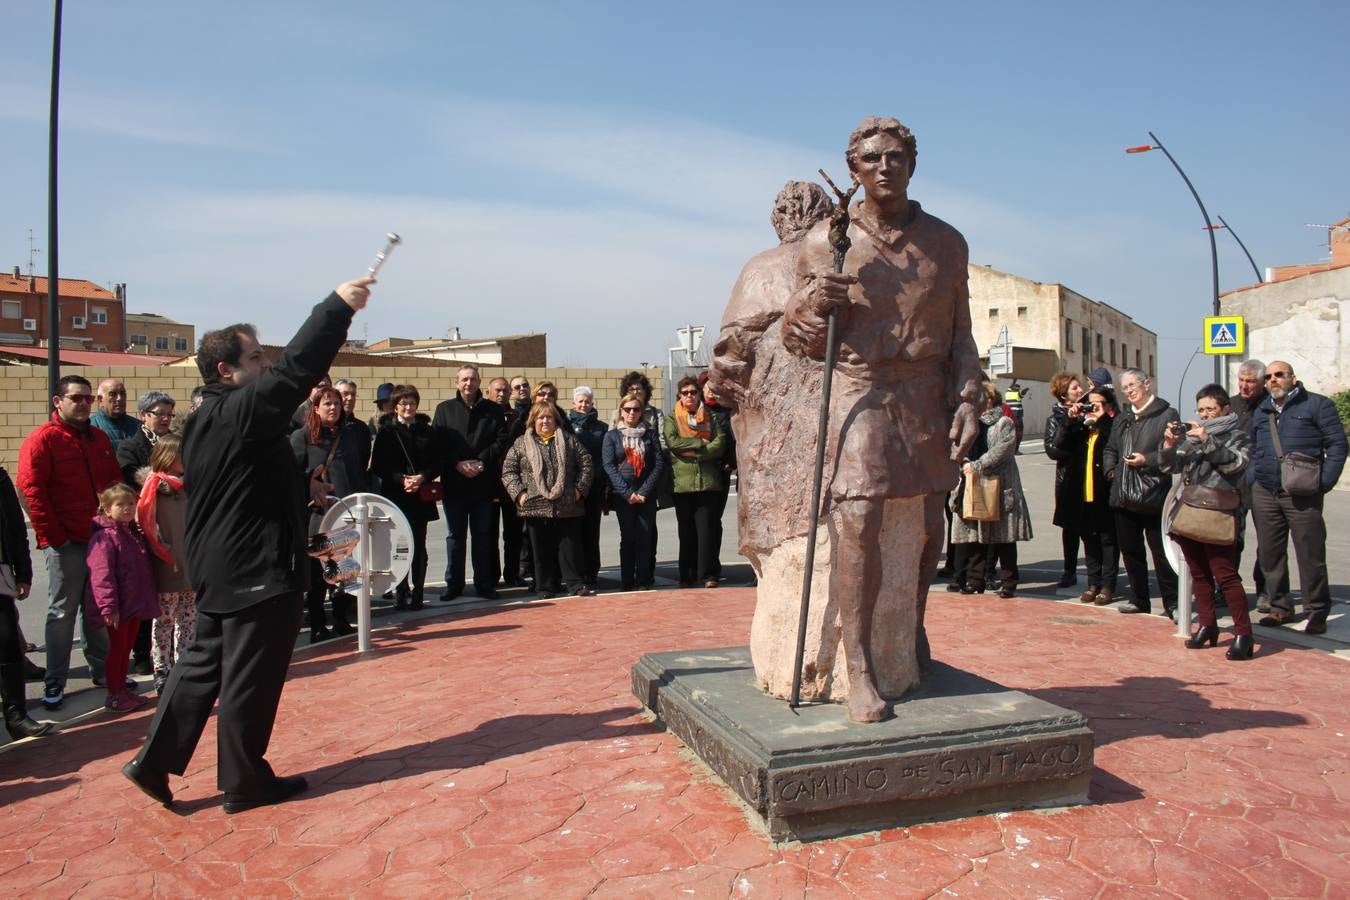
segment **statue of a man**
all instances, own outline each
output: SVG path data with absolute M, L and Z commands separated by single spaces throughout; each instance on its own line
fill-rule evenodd
M 923 660 L 928 648 L 923 631 L 923 607 L 943 541 L 943 497 L 958 481 L 957 463 L 976 437 L 982 404 L 980 363 L 970 328 L 966 242 L 956 229 L 923 211 L 906 193 L 917 159 L 913 134 L 895 119 L 868 117 L 851 134 L 845 160 L 866 196 L 855 208 L 849 230 L 852 245 L 842 273 L 835 273 L 826 222 L 818 225 L 802 240 L 793 289 L 782 320 L 782 342 L 788 352 L 810 360 L 824 360 L 827 311 L 837 307 L 838 360 L 833 376 L 823 507 L 829 530 L 830 601 L 837 606 L 848 684 L 848 716 L 856 722 L 876 722 L 888 715 L 883 693 L 895 696 L 896 687 L 878 690 L 875 656 L 893 653 Z M 918 612 L 905 618 L 908 633 L 879 634 L 878 596 L 891 566 L 914 566 L 899 603 Z M 914 559 L 891 560 L 887 547 L 920 545 Z M 805 402 L 801 414 L 812 416 Z

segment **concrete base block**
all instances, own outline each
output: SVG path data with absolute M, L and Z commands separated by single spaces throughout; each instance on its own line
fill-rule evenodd
M 895 716 L 876 725 L 851 723 L 843 704 L 821 703 L 793 709 L 758 689 L 747 646 L 712 650 L 645 654 L 631 670 L 635 695 L 747 804 L 774 841 L 805 840 L 912 823 L 1022 808 L 1085 804 L 1093 765 L 1093 736 L 1083 715 L 934 661 L 918 689 L 893 705 Z

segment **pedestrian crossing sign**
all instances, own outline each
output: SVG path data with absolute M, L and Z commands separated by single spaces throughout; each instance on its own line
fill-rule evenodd
M 1240 316 L 1218 316 L 1204 318 L 1204 352 L 1209 355 L 1241 355 L 1245 353 L 1245 335 L 1244 318 Z

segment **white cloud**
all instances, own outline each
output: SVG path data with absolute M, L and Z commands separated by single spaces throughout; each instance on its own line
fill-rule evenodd
M 248 149 L 250 145 L 220 128 L 218 111 L 210 117 L 204 115 L 210 104 L 191 103 L 170 95 L 139 91 L 128 93 L 108 90 L 83 81 L 66 78 L 60 86 L 58 121 L 61 129 L 99 133 L 158 143 Z M 0 120 L 45 124 L 49 119 L 50 85 L 0 79 L 0 95 L 6 98 L 0 106 Z

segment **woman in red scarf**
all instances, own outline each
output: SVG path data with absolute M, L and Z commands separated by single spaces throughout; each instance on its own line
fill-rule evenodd
M 721 550 L 714 541 L 717 530 L 713 525 L 724 477 L 720 461 L 725 451 L 726 433 L 702 402 L 701 391 L 697 378 L 686 376 L 678 384 L 678 401 L 671 415 L 666 418 L 664 429 L 673 475 L 679 538 L 679 579 L 681 587 L 693 587 L 697 580 L 707 588 L 717 588 L 716 563 Z
M 601 464 L 613 490 L 611 501 L 620 529 L 620 571 L 623 590 L 650 589 L 654 586 L 653 553 L 656 531 L 657 494 L 665 469 L 665 462 L 656 429 L 645 421 L 645 405 L 640 397 L 625 395 L 619 407 L 619 422 L 604 434 L 601 450 Z
M 187 569 L 187 551 L 185 543 L 187 499 L 182 480 L 181 439 L 178 434 L 170 433 L 159 437 L 151 450 L 149 469 L 141 472 L 144 478 L 137 506 L 137 518 L 151 550 L 160 614 L 153 622 L 151 650 L 156 692 L 162 690 L 177 656 L 195 638 L 196 600 Z

